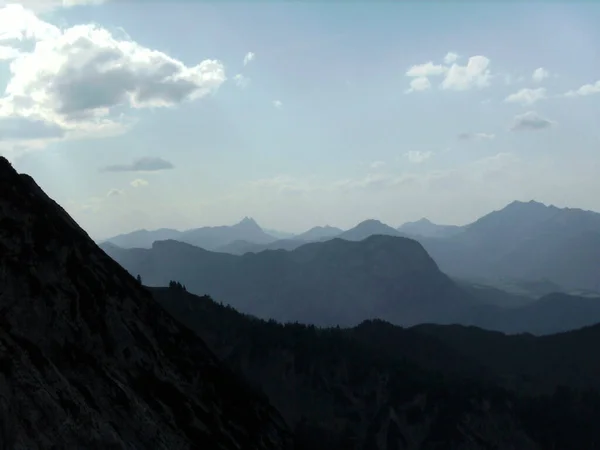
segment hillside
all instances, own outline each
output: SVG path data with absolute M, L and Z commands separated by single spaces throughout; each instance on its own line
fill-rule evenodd
M 304 245 L 290 252 L 281 250 L 246 254 L 239 256 L 211 252 L 175 241 L 156 242 L 151 249 L 109 250 L 109 254 L 133 275 L 139 274 L 148 286 L 163 286 L 172 279 L 180 280 L 190 291 L 201 295 L 207 293 L 235 307 L 243 312 L 284 321 L 291 320 L 322 325 L 349 325 L 356 324 L 367 318 L 382 318 L 398 324 L 413 324 L 425 322 L 450 323 L 462 315 L 472 299 L 439 270 L 435 263 L 415 240 L 377 235 L 359 242 L 337 239 Z
M 8 449 L 190 449 L 194 448 L 235 449 L 288 449 L 291 437 L 278 412 L 239 376 L 223 365 L 198 337 L 170 317 L 153 299 L 147 290 L 96 246 L 83 230 L 26 175 L 18 175 L 4 158 L 0 158 L 0 396 L 0 447 Z
M 195 297 L 173 283 L 171 288 L 153 288 L 152 293 L 165 308 L 199 334 L 229 364 L 242 372 L 266 393 L 296 431 L 296 450 L 393 450 L 401 448 L 430 449 L 534 449 L 565 448 L 592 449 L 600 436 L 596 423 L 600 416 L 600 395 L 588 389 L 599 387 L 600 367 L 590 354 L 598 338 L 599 328 L 595 327 L 567 334 L 536 338 L 527 335 L 510 337 L 474 328 L 426 325 L 404 330 L 381 321 L 367 321 L 352 329 L 319 329 L 296 324 L 281 325 L 273 321 L 261 321 L 217 304 L 208 297 Z

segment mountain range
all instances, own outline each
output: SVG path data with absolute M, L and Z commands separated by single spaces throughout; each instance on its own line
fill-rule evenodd
M 294 237 L 278 239 L 262 231 L 255 221 L 247 219 L 231 227 L 201 228 L 180 233 L 173 230 L 141 231 L 112 238 L 106 241 L 125 248 L 140 247 L 149 249 L 154 241 L 173 239 L 211 250 L 239 255 L 250 252 L 281 249 L 290 251 L 310 242 L 339 238 L 353 241 L 362 240 L 373 235 L 403 236 L 417 239 L 445 273 L 453 277 L 481 281 L 497 286 L 525 282 L 552 282 L 565 292 L 578 290 L 600 292 L 600 213 L 578 209 L 549 206 L 533 201 L 527 202 L 515 201 L 499 211 L 494 211 L 466 226 L 436 225 L 425 219 L 404 224 L 396 229 L 377 220 L 369 219 L 346 231 L 331 227 L 317 227 Z
M 280 250 L 234 255 L 209 251 L 176 241 L 156 241 L 151 249 L 124 249 L 104 246 L 104 250 L 133 275 L 139 275 L 147 286 L 163 286 L 175 278 L 185 284 L 189 291 L 199 295 L 208 294 L 244 313 L 267 319 L 294 321 L 321 326 L 353 326 L 367 319 L 382 319 L 398 325 L 406 326 L 427 323 L 475 325 L 486 329 L 512 333 L 546 334 L 574 329 L 600 321 L 600 301 L 596 298 L 586 298 L 558 293 L 550 294 L 537 299 L 467 282 L 453 280 L 441 271 L 419 242 L 410 238 L 379 235 L 373 235 L 361 241 L 351 241 L 340 238 L 307 244 L 290 251 Z M 349 237 L 362 237 L 362 232 Z
M 510 336 L 473 327 L 427 324 L 405 329 L 381 320 L 367 320 L 347 328 L 324 328 L 257 318 L 191 293 L 181 281 L 169 280 L 164 287 L 147 288 L 103 252 L 61 207 L 47 197 L 29 176 L 17 174 L 6 160 L 0 157 L 0 448 L 46 450 L 64 448 L 109 449 L 374 450 L 423 449 L 594 449 L 600 441 L 600 365 L 594 356 L 600 335 L 600 325 L 542 337 L 525 334 Z M 137 260 L 139 254 L 154 253 L 169 258 L 157 267 L 151 257 L 145 262 L 147 270 L 171 264 L 188 270 L 198 254 L 207 255 L 205 271 L 217 264 L 221 283 L 235 285 L 238 267 L 251 271 L 251 281 L 237 288 L 260 291 L 268 287 L 284 297 L 268 299 L 272 307 L 294 291 L 280 291 L 282 281 L 296 288 L 298 280 L 287 272 L 293 269 L 331 294 L 330 272 L 343 274 L 350 287 L 334 286 L 363 307 L 414 308 L 410 303 L 433 309 L 492 306 L 511 295 L 486 287 L 486 300 L 471 294 L 480 288 L 455 282 L 443 274 L 418 241 L 406 238 L 378 235 L 355 241 L 336 239 L 304 245 L 293 251 L 271 251 L 237 256 L 209 251 L 176 241 L 154 242 L 152 249 L 123 249 L 113 244 L 104 247 Z M 314 308 L 330 301 L 342 317 L 351 318 L 341 296 L 304 299 Z M 540 321 L 539 303 L 518 295 L 509 311 L 532 308 L 531 318 Z M 564 305 L 583 300 L 555 293 L 542 299 L 543 304 Z M 390 292 L 397 302 L 380 303 L 376 295 Z M 370 280 L 377 279 L 384 289 L 373 291 Z M 565 311 L 555 307 L 555 316 L 565 322 Z

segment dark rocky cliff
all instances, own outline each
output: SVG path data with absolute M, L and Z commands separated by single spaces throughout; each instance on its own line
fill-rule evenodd
M 18 175 L 5 158 L 0 159 L 0 448 L 13 449 L 281 449 L 288 448 L 290 436 L 282 419 L 263 397 L 232 372 L 223 366 L 199 338 L 171 318 L 136 280 L 97 247 L 81 228 L 26 175 Z

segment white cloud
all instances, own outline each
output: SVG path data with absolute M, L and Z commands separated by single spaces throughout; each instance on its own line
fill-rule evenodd
M 585 96 L 596 94 L 600 94 L 600 80 L 592 84 L 587 84 L 582 86 L 576 90 L 569 91 L 563 95 L 568 97 Z
M 255 53 L 251 52 L 248 52 L 244 57 L 243 62 L 244 67 L 255 59 Z
M 272 103 L 275 108 L 281 109 L 283 107 L 283 103 L 279 100 L 274 100 Z
M 442 89 L 455 90 L 467 90 L 473 88 L 483 88 L 490 85 L 491 72 L 489 68 L 490 60 L 484 56 L 471 56 L 465 66 L 461 66 L 455 63 L 449 68 L 441 85 Z
M 13 59 L 17 58 L 20 54 L 19 50 L 10 46 L 0 45 L 0 61 L 12 60 Z
M 409 68 L 405 75 L 413 78 L 410 84 L 410 88 L 405 92 L 423 91 L 432 87 L 429 78 L 439 76 L 444 76 L 439 88 L 446 90 L 466 90 L 474 88 L 481 88 L 489 86 L 492 75 L 489 67 L 490 61 L 487 57 L 479 55 L 470 57 L 464 67 L 455 62 L 459 56 L 455 53 L 449 52 L 444 59 L 446 65 L 436 64 L 430 61 L 426 63 L 418 65 L 414 65 Z
M 426 77 L 418 77 L 411 80 L 410 84 L 410 88 L 404 92 L 409 93 L 417 91 L 423 91 L 431 88 L 431 84 L 428 78 Z
M 101 169 L 102 172 L 154 172 L 173 169 L 174 165 L 170 162 L 160 157 L 144 157 L 135 160 L 129 164 L 119 164 L 106 166 Z
M 132 187 L 137 188 L 146 186 L 150 183 L 146 180 L 142 179 L 136 179 L 132 181 L 131 180 L 130 184 Z
M 431 61 L 426 63 L 418 65 L 414 65 L 410 67 L 406 73 L 406 76 L 413 77 L 425 77 L 441 75 L 445 73 L 449 69 L 442 65 L 436 65 Z
M 535 69 L 532 75 L 532 80 L 539 83 L 550 76 L 550 73 L 545 69 L 541 67 L 536 69 Z
M 384 161 L 373 161 L 370 165 L 371 168 L 373 169 L 377 169 L 382 167 L 386 164 L 385 163 Z
M 453 52 L 448 52 L 444 58 L 444 60 L 443 60 L 445 64 L 451 64 L 457 61 L 459 55 Z
M 534 89 L 528 88 L 523 88 L 517 92 L 509 95 L 505 98 L 505 102 L 514 103 L 519 103 L 523 105 L 530 105 L 538 101 L 546 98 L 546 88 L 538 88 Z
M 419 151 L 410 151 L 405 154 L 405 155 L 411 163 L 421 163 L 425 161 L 430 158 L 433 154 L 431 151 L 427 151 L 423 152 Z
M 110 0 L 0 0 L 0 8 L 9 5 L 17 3 L 22 6 L 28 9 L 39 13 L 43 13 L 60 8 L 68 8 L 77 6 L 92 5 L 99 5 Z
M 250 81 L 250 79 L 241 74 L 236 74 L 233 78 L 234 81 L 236 85 L 240 88 L 245 88 L 249 85 Z
M 461 133 L 458 135 L 458 139 L 461 140 L 465 141 L 470 140 L 492 140 L 495 138 L 495 134 L 479 132 L 480 133 L 474 133 L 464 132 L 466 133 Z
M 510 128 L 511 131 L 533 131 L 542 130 L 554 126 L 556 123 L 540 116 L 536 112 L 530 111 L 525 113 L 515 116 L 512 126 Z
M 182 102 L 200 98 L 216 91 L 225 80 L 224 64 L 216 60 L 205 60 L 194 66 L 188 66 L 162 52 L 147 48 L 127 38 L 118 39 L 107 30 L 95 25 L 78 25 L 63 29 L 42 20 L 20 5 L 10 5 L 0 9 L 0 43 L 3 54 L 11 56 L 10 75 L 4 97 L 0 98 L 0 122 L 6 119 L 43 122 L 62 129 L 66 135 L 92 136 L 96 133 L 105 133 L 108 128 L 116 129 L 124 123 L 125 117 L 115 112 L 116 108 L 172 107 Z

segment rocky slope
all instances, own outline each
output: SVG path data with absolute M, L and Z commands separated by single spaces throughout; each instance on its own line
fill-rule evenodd
M 288 449 L 290 436 L 282 419 L 266 400 L 220 362 L 198 337 L 172 319 L 130 275 L 96 246 L 83 230 L 26 175 L 18 175 L 4 158 L 0 158 L 0 418 L 0 447 L 13 450 L 62 449 Z

